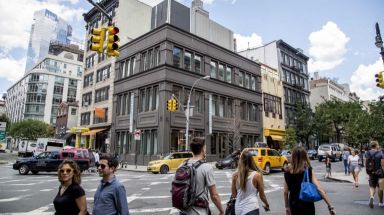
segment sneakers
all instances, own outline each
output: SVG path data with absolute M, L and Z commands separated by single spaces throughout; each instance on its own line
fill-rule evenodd
M 374 201 L 373 197 L 370 197 L 369 202 L 369 207 L 372 208 L 373 208 L 373 201 Z
M 384 203 L 379 203 L 378 206 L 380 207 L 384 207 Z

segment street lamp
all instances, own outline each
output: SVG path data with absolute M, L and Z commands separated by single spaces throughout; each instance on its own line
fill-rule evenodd
M 381 51 L 380 53 L 384 64 L 384 51 L 383 42 L 382 40 L 380 31 L 378 23 L 377 22 L 375 26 L 376 28 L 376 32 L 375 43 L 376 47 L 380 49 Z
M 190 109 L 190 102 L 191 94 L 195 85 L 201 80 L 204 79 L 210 79 L 210 76 L 208 75 L 203 77 L 202 77 L 196 80 L 192 86 L 192 87 L 189 94 L 188 99 L 187 105 L 186 124 L 186 130 L 185 134 L 186 142 L 186 150 L 188 150 L 189 144 L 189 125 Z

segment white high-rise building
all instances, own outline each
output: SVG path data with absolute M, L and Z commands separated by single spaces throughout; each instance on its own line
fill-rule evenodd
M 12 123 L 20 121 L 24 119 L 32 119 L 41 120 L 55 127 L 58 107 L 63 102 L 72 102 L 79 101 L 82 83 L 83 65 L 83 51 L 72 45 L 64 45 L 56 43 L 51 43 L 49 55 L 48 53 L 45 58 L 38 62 L 34 68 L 28 72 L 17 82 L 7 90 L 6 103 L 7 116 Z
M 69 38 L 72 34 L 72 27 L 68 24 L 61 18 L 52 12 L 46 9 L 34 12 L 34 22 L 31 27 L 31 31 L 28 46 L 26 66 L 25 71 L 26 73 L 32 69 L 35 65 L 35 64 L 41 60 L 48 54 L 48 50 L 51 42 L 54 41 L 58 42 L 62 44 L 69 44 L 70 40 Z

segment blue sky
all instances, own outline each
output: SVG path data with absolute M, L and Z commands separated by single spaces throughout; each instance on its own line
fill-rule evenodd
M 374 74 L 384 69 L 379 53 L 379 49 L 374 46 L 375 29 L 374 24 L 379 21 L 384 37 L 384 1 L 380 0 L 275 0 L 205 0 L 204 8 L 210 13 L 210 18 L 230 29 L 234 32 L 238 42 L 239 49 L 258 46 L 268 43 L 274 40 L 282 39 L 294 47 L 301 48 L 310 59 L 309 64 L 310 73 L 317 71 L 321 77 L 329 77 L 338 79 L 340 83 L 349 83 L 352 91 L 356 92 L 363 100 L 376 98 L 382 94 L 382 90 L 375 87 Z M 90 9 L 91 5 L 85 0 L 19 0 L 15 1 L 0 1 L 0 26 L 6 33 L 0 35 L 0 83 L 0 92 L 5 91 L 23 75 L 25 64 L 25 58 L 30 28 L 32 21 L 33 11 L 45 8 L 52 10 L 73 26 L 74 37 L 84 39 L 85 25 L 82 14 Z M 161 0 L 140 0 L 153 5 Z M 178 0 L 189 7 L 192 0 Z

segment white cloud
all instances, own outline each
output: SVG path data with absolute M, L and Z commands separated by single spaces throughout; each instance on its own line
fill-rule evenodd
M 19 60 L 15 60 L 11 58 L 2 58 L 4 59 L 0 59 L 0 79 L 5 79 L 9 81 L 14 82 L 20 79 L 24 74 L 24 73 L 26 58 L 23 58 Z
M 214 1 L 215 0 L 203 0 L 204 4 L 212 4 Z
M 38 10 L 44 9 L 48 9 L 60 16 L 70 24 L 76 21 L 83 20 L 82 14 L 86 11 L 81 8 L 71 8 L 62 4 L 62 2 L 69 2 L 73 4 L 78 2 L 78 0 L 52 0 L 48 1 L 28 0 L 19 0 L 17 1 L 0 1 L 0 27 L 2 31 L 7 33 L 0 34 L 0 43 L 2 46 L 3 51 L 8 51 L 13 48 L 22 48 L 26 49 L 28 44 L 29 38 L 30 29 L 33 22 L 33 13 Z
M 329 70 L 334 68 L 342 63 L 344 59 L 344 55 L 346 54 L 347 50 L 346 46 L 350 39 L 339 28 L 335 22 L 329 21 L 323 26 L 321 30 L 313 32 L 309 35 L 310 46 L 309 50 L 309 54 L 311 58 L 308 63 L 309 71 L 311 72 Z
M 245 36 L 238 34 L 234 34 L 234 36 L 236 39 L 237 51 L 246 50 L 244 49 L 250 48 L 262 46 L 262 37 L 256 34 L 257 33 L 253 33 L 249 36 Z
M 356 92 L 359 97 L 363 100 L 369 100 L 376 99 L 379 97 L 378 96 L 382 95 L 382 89 L 376 87 L 376 81 L 375 74 L 376 74 L 380 71 L 384 71 L 383 61 L 380 59 L 373 64 L 367 65 L 359 65 L 357 69 L 352 75 L 350 79 L 351 84 L 350 87 L 352 92 Z

